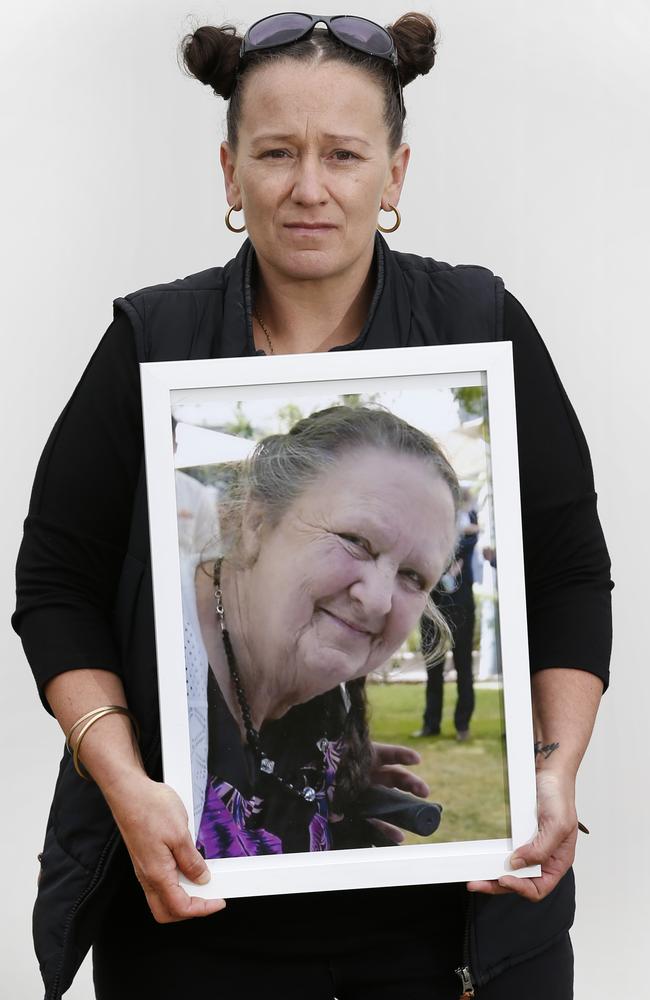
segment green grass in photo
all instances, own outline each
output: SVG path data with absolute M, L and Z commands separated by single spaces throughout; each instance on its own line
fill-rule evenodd
M 497 690 L 481 690 L 480 685 L 475 686 L 476 706 L 471 723 L 471 736 L 467 742 L 457 742 L 453 721 L 456 692 L 456 683 L 445 683 L 444 708 L 441 736 L 415 739 L 411 734 L 421 726 L 425 695 L 425 685 L 417 683 L 371 684 L 367 688 L 370 711 L 370 732 L 373 740 L 413 747 L 421 755 L 422 763 L 412 768 L 429 784 L 431 800 L 440 802 L 444 809 L 441 825 L 434 835 L 426 840 L 413 834 L 406 834 L 405 843 L 446 842 L 504 838 L 510 836 L 505 760 L 505 747 L 501 692 Z

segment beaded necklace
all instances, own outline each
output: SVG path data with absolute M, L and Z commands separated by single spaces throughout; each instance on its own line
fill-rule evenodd
M 314 802 L 318 791 L 310 784 L 306 783 L 306 779 L 303 774 L 304 787 L 301 788 L 276 772 L 276 762 L 265 753 L 262 747 L 260 733 L 253 725 L 251 712 L 240 675 L 228 630 L 226 626 L 222 592 L 220 582 L 221 560 L 215 561 L 213 580 L 214 584 L 215 610 L 220 625 L 225 654 L 243 720 L 247 743 L 255 758 L 260 774 L 270 777 L 292 795 L 308 803 Z M 321 787 L 325 782 L 326 758 L 329 742 L 326 732 L 315 744 L 321 755 L 321 760 L 317 774 Z

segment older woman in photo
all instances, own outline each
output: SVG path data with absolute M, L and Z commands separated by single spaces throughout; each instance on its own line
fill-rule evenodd
M 187 673 L 193 735 L 205 731 L 200 692 L 207 691 L 209 749 L 197 737 L 192 739 L 198 845 L 205 858 L 373 845 L 377 831 L 355 818 L 358 798 L 370 783 L 374 755 L 368 734 L 363 686 L 366 675 L 386 662 L 427 612 L 440 645 L 447 636 L 443 619 L 428 596 L 448 565 L 456 542 L 455 522 L 459 491 L 455 472 L 432 438 L 382 408 L 336 406 L 299 421 L 290 432 L 264 438 L 225 494 L 220 515 L 222 558 L 197 567 L 191 590 L 183 589 Z
M 400 226 L 399 203 L 411 152 L 403 139 L 405 87 L 435 63 L 436 27 L 426 14 L 405 14 L 387 28 L 353 14 L 330 17 L 271 12 L 240 35 L 233 27 L 201 26 L 182 42 L 187 71 L 227 101 L 227 139 L 221 146 L 227 229 L 247 233 L 233 259 L 179 280 L 144 288 L 115 300 L 115 317 L 47 444 L 38 470 L 18 566 L 18 603 L 14 619 L 46 708 L 56 716 L 76 755 L 62 760 L 43 851 L 33 933 L 49 1000 L 60 1000 L 90 946 L 99 1000 L 174 999 L 188 991 L 251 998 L 268 994 L 288 1000 L 457 1000 L 459 992 L 485 1000 L 568 1000 L 572 995 L 572 951 L 568 933 L 574 913 L 573 863 L 578 829 L 574 786 L 607 678 L 611 638 L 609 560 L 598 517 L 589 449 L 548 353 L 527 313 L 492 272 L 480 266 L 454 266 L 423 256 L 393 252 L 381 235 Z M 538 783 L 539 834 L 531 844 L 513 844 L 512 868 L 541 863 L 540 878 L 506 877 L 490 882 L 304 894 L 224 901 L 192 897 L 179 885 L 178 870 L 194 882 L 210 881 L 207 865 L 190 836 L 184 806 L 162 779 L 138 362 L 346 350 L 353 374 L 363 370 L 364 349 L 510 340 L 513 348 L 528 622 Z M 291 589 L 273 543 L 290 524 L 279 521 L 250 570 L 222 566 L 223 613 L 252 710 L 251 730 L 310 691 L 319 696 L 315 677 L 362 673 L 385 641 L 378 614 L 342 598 L 338 589 L 310 590 L 310 565 L 295 563 L 302 577 L 300 601 L 286 604 Z M 433 581 L 447 554 L 429 549 L 448 540 L 435 532 L 423 551 L 420 531 L 414 555 L 425 553 L 427 566 L 413 566 L 401 550 L 380 551 L 378 565 L 403 565 Z M 344 558 L 372 558 L 374 550 L 348 524 L 333 545 Z M 275 617 L 296 624 L 282 690 L 275 681 L 287 627 L 277 627 Z M 268 654 L 270 685 L 253 692 L 247 671 Z M 269 640 L 249 651 L 242 642 L 253 614 Z M 182 200 L 189 214 L 205 210 L 205 192 L 168 194 Z M 436 206 L 426 199 L 417 209 L 434 226 Z M 255 554 L 256 524 L 253 518 L 242 533 Z M 408 573 L 393 593 L 412 600 Z M 300 537 L 329 528 L 315 520 Z M 224 669 L 216 631 L 215 670 Z M 398 523 L 412 518 L 409 501 Z M 439 479 L 429 487 L 446 495 Z

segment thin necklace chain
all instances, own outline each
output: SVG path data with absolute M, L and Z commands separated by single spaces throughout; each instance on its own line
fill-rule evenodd
M 275 352 L 272 341 L 270 331 L 260 316 L 256 308 L 253 308 L 253 314 L 265 335 L 269 348 L 270 354 L 275 354 Z M 325 342 L 326 343 L 329 339 L 329 335 L 315 347 L 317 348 L 312 348 L 309 353 L 313 353 L 319 350 Z
M 266 337 L 268 344 L 271 355 L 275 353 L 269 330 L 259 315 L 258 311 L 255 308 L 254 315 L 263 331 Z
M 253 313 L 264 333 L 266 337 L 271 355 L 275 353 L 269 330 L 268 328 L 259 315 L 256 309 L 254 309 Z M 317 347 L 316 349 L 312 349 L 311 354 L 320 347 L 322 343 L 324 343 L 330 338 L 326 337 Z

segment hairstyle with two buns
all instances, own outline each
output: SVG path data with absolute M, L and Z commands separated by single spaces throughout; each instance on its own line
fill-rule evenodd
M 368 73 L 382 89 L 384 94 L 384 117 L 388 132 L 391 150 L 396 150 L 402 141 L 403 121 L 393 67 L 387 60 L 371 56 L 347 46 L 339 41 L 325 29 L 317 27 L 308 37 L 284 46 L 248 53 L 240 63 L 240 49 L 242 37 L 232 25 L 200 27 L 181 41 L 180 52 L 186 71 L 228 102 L 227 121 L 227 139 L 234 149 L 237 145 L 245 80 L 257 67 L 288 59 L 304 62 L 317 61 L 339 61 Z M 403 15 L 393 24 L 385 27 L 397 47 L 399 81 L 403 88 L 418 76 L 428 73 L 435 61 L 437 28 L 431 18 L 422 13 L 410 12 Z

